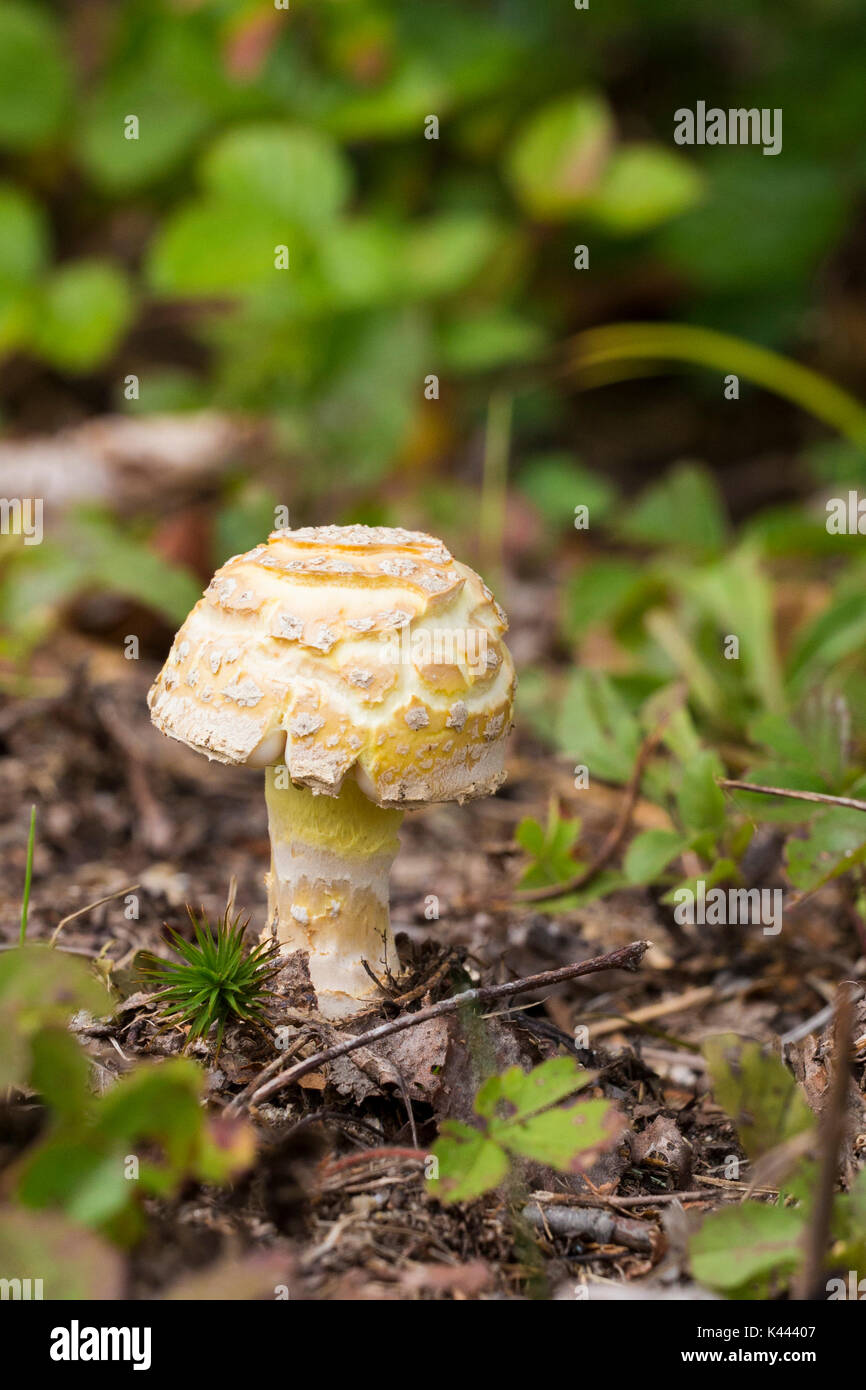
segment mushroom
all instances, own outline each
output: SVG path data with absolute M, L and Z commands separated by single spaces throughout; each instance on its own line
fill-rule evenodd
M 400 968 L 389 920 L 389 873 L 405 808 L 488 795 L 504 781 L 504 749 L 512 718 L 515 672 L 502 638 L 508 619 L 476 572 L 454 560 L 442 542 L 420 532 L 358 525 L 276 530 L 265 543 L 224 563 L 186 620 L 148 697 L 153 722 L 162 732 L 219 761 L 265 768 L 271 854 L 266 935 L 277 939 L 282 954 L 304 951 L 321 1014 L 346 1018 L 368 1006 L 377 989 L 369 971 L 396 973 Z

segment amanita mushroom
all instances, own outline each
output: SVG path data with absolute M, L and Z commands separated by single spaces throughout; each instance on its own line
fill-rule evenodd
M 153 721 L 161 731 L 222 762 L 265 767 L 271 849 L 266 934 L 279 940 L 281 953 L 305 951 L 320 1011 L 330 1017 L 347 1017 L 368 1005 L 377 988 L 363 962 L 380 975 L 400 969 L 390 925 L 388 880 L 404 809 L 434 802 L 474 798 L 494 792 L 504 778 L 504 747 L 512 716 L 515 671 L 502 638 L 508 619 L 476 572 L 455 561 L 441 542 L 423 533 L 363 526 L 276 530 L 265 543 L 224 563 L 177 634 L 167 661 L 148 695 Z

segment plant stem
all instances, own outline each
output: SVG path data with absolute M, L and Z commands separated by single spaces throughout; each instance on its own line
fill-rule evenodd
M 866 812 L 866 801 L 854 798 L 757 784 L 731 779 L 719 778 L 716 783 L 723 788 L 758 794 L 776 796 L 814 803 L 851 809 Z
M 577 372 L 589 378 L 588 385 L 601 368 L 607 381 L 614 379 L 609 368 L 614 364 L 653 364 L 669 360 L 680 361 L 746 377 L 758 385 L 786 399 L 831 426 L 862 450 L 866 447 L 866 411 L 860 402 L 822 375 L 769 350 L 736 337 L 704 328 L 681 324 L 618 323 L 587 330 L 576 337 L 573 361 Z
M 479 513 L 479 536 L 482 573 L 491 587 L 498 591 L 501 586 L 508 464 L 511 431 L 512 397 L 504 392 L 495 392 L 490 396 L 485 437 L 482 486 Z
M 826 1255 L 831 1233 L 832 1211 L 840 1154 L 845 1132 L 846 1099 L 851 1074 L 849 1061 L 854 1017 L 852 992 L 848 981 L 838 987 L 836 998 L 832 1074 L 825 1096 L 820 1123 L 821 1147 L 820 1164 L 811 1217 L 804 1236 L 805 1259 L 795 1290 L 795 1297 L 805 1300 L 822 1300 L 827 1292 L 823 1286 Z
M 24 946 L 26 939 L 26 935 L 29 904 L 31 890 L 35 837 L 36 808 L 35 804 L 31 806 L 24 888 L 22 902 L 19 944 Z

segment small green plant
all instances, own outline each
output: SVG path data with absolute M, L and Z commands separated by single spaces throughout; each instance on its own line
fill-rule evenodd
M 24 945 L 26 938 L 27 924 L 30 898 L 35 840 L 36 808 L 34 804 L 31 808 L 26 861 L 24 888 L 23 892 L 19 944 Z
M 43 1252 L 55 1279 L 75 1274 L 74 1252 L 89 1255 L 95 1248 L 81 1228 L 97 1231 L 115 1245 L 130 1246 L 145 1230 L 144 1196 L 173 1196 L 186 1180 L 223 1184 L 252 1163 L 255 1142 L 248 1124 L 210 1115 L 202 1103 L 206 1081 L 200 1067 L 187 1057 L 137 1064 L 99 1096 L 93 1093 L 88 1055 L 68 1028 L 70 1014 L 83 1011 L 103 1018 L 114 1008 L 111 996 L 82 960 L 39 943 L 0 953 L 0 1032 L 7 1041 L 0 1056 L 0 1088 L 19 1088 L 37 1096 L 46 1116 L 38 1137 L 4 1170 L 4 1199 L 0 1219 L 7 1245 L 0 1244 L 0 1256 L 12 1250 Z M 66 1226 L 44 1226 L 37 1214 L 48 1211 L 70 1221 L 66 1243 L 59 1239 Z
M 217 1025 L 216 1051 L 220 1048 L 226 1025 L 234 1019 L 260 1026 L 266 1021 L 265 1009 L 270 993 L 268 986 L 277 971 L 275 943 L 259 943 L 246 953 L 243 940 L 249 919 L 241 920 L 239 913 L 231 920 L 227 912 L 220 918 L 214 931 L 203 911 L 199 918 L 188 908 L 195 935 L 194 942 L 188 942 L 175 930 L 169 929 L 171 943 L 183 962 L 164 961 L 152 956 L 147 957 L 145 973 L 165 986 L 155 996 L 166 1024 L 177 1022 L 189 1027 L 187 1043 L 207 1035 L 213 1025 Z
M 622 1119 L 612 1105 L 601 1099 L 586 1100 L 565 1109 L 557 1104 L 592 1082 L 592 1075 L 580 1069 L 571 1057 L 561 1057 L 546 1061 L 527 1073 L 517 1066 L 489 1078 L 478 1091 L 473 1106 L 482 1124 L 476 1128 L 454 1119 L 444 1122 L 431 1152 L 438 1164 L 438 1176 L 429 1178 L 431 1194 L 448 1203 L 471 1199 L 495 1188 L 507 1178 L 513 1159 L 522 1157 L 545 1163 L 568 1173 L 591 1166 L 598 1153 L 616 1145 L 622 1131 Z
M 707 1039 L 703 1049 L 716 1100 L 735 1124 L 741 1144 L 751 1164 L 775 1173 L 779 1196 L 775 1203 L 751 1199 L 708 1214 L 688 1244 L 692 1270 L 698 1281 L 729 1298 L 768 1298 L 786 1288 L 804 1263 L 804 1236 L 812 1214 L 816 1176 L 814 1160 L 808 1154 L 814 1140 L 815 1118 L 800 1089 L 780 1058 L 764 1053 L 759 1044 L 728 1034 Z M 861 1172 L 849 1193 L 834 1196 L 831 1224 L 833 1242 L 828 1257 L 828 1268 L 856 1269 L 858 1280 L 866 1263 L 866 1172 Z

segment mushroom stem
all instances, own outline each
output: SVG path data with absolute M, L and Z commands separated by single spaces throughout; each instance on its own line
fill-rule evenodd
M 301 950 L 308 953 L 310 979 L 317 993 L 319 1012 L 330 1018 L 347 1017 L 362 1010 L 376 994 L 376 987 L 363 965 L 365 960 L 376 974 L 400 971 L 389 918 L 389 871 L 399 846 L 400 811 L 381 808 L 368 800 L 354 780 L 347 778 L 338 796 L 319 795 L 290 781 L 286 767 L 282 764 L 266 769 L 266 789 L 271 847 L 271 868 L 268 877 L 268 923 L 265 934 L 280 941 L 281 955 Z

